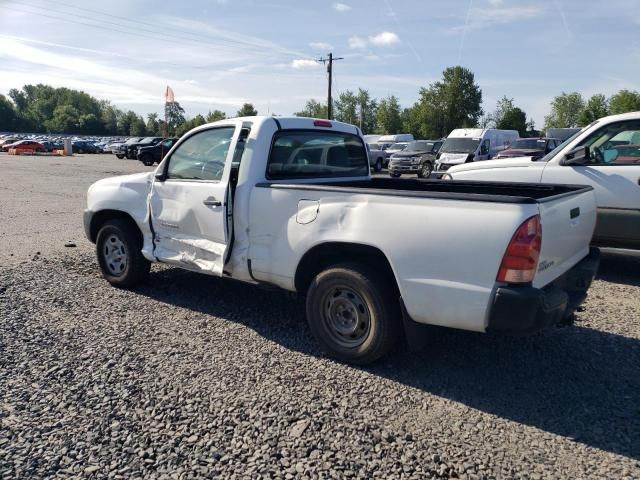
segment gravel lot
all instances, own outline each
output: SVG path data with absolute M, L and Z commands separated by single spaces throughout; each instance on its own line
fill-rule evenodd
M 148 169 L 139 163 L 100 155 L 66 158 L 0 156 L 0 477 L 189 478 L 193 477 L 256 478 L 640 478 L 640 256 L 611 251 L 604 256 L 601 274 L 574 326 L 558 328 L 527 338 L 500 337 L 431 328 L 427 347 L 419 353 L 400 353 L 370 369 L 351 368 L 325 359 L 317 349 L 303 320 L 303 303 L 284 294 L 168 268 L 154 267 L 149 283 L 131 292 L 113 289 L 100 277 L 91 245 L 83 236 L 81 218 L 86 187 L 97 178 Z

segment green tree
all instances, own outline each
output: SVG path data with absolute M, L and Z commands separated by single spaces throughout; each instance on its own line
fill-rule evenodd
M 513 99 L 503 96 L 497 103 L 497 107 L 491 118 L 495 126 L 495 128 L 509 130 L 517 130 L 522 137 L 526 136 L 527 124 L 526 113 L 520 108 L 515 106 Z
M 114 107 L 110 105 L 108 101 L 102 101 L 101 104 L 101 121 L 104 127 L 104 133 L 112 135 L 118 134 L 118 118 L 119 110 Z
M 17 117 L 15 109 L 13 103 L 8 99 L 4 95 L 0 94 L 0 131 L 17 131 Z
M 402 110 L 398 98 L 392 95 L 379 101 L 376 118 L 376 133 L 384 135 L 401 133 L 402 127 Z
M 137 137 L 142 137 L 147 135 L 146 126 L 143 118 L 139 115 L 135 115 L 135 117 L 130 125 L 129 135 Z
M 618 114 L 636 111 L 640 111 L 640 93 L 636 91 L 632 91 L 624 89 L 619 91 L 619 92 L 611 97 L 609 102 L 611 114 Z
M 327 118 L 328 114 L 327 109 L 327 105 L 321 103 L 313 99 L 307 101 L 303 110 L 294 113 L 294 116 L 303 117 L 318 118 L 322 119 Z
M 147 115 L 146 130 L 148 135 L 153 136 L 159 136 L 164 133 L 161 131 L 157 113 L 150 113 Z
M 568 93 L 562 92 L 562 94 L 554 98 L 551 103 L 551 111 L 549 115 L 545 116 L 545 130 L 552 128 L 572 128 L 580 126 L 580 115 L 586 105 L 582 97 L 578 92 Z
M 179 126 L 186 122 L 185 115 L 184 117 L 185 112 L 178 102 L 167 102 L 165 105 L 165 113 L 168 132 L 166 133 L 169 135 L 175 134 Z
M 60 105 L 55 108 L 51 119 L 44 122 L 44 125 L 47 130 L 60 133 L 76 133 L 79 129 L 79 122 L 80 114 L 78 110 L 71 105 Z
M 376 128 L 376 120 L 378 105 L 376 100 L 372 99 L 368 91 L 363 89 L 359 88 L 356 96 L 358 107 L 358 125 L 363 133 L 366 134 L 373 133 Z
M 480 88 L 475 82 L 474 74 L 468 69 L 457 66 L 444 69 L 442 80 L 431 84 L 426 88 L 420 88 L 420 97 L 405 117 L 405 125 L 410 132 L 422 138 L 439 138 L 447 135 L 455 128 L 476 126 L 478 121 L 482 114 L 482 93 Z
M 579 123 L 581 126 L 585 126 L 600 118 L 609 115 L 609 104 L 604 94 L 595 94 L 588 99 L 583 109 L 580 113 L 579 119 Z
M 245 103 L 237 113 L 237 117 L 255 116 L 259 114 L 257 111 L 251 103 Z
M 209 111 L 206 117 L 206 123 L 210 123 L 226 119 L 226 113 L 220 110 L 214 110 L 213 112 Z
M 358 104 L 359 104 L 357 96 L 351 90 L 346 90 L 345 92 L 341 92 L 335 101 L 334 108 L 334 118 L 339 121 L 351 124 L 356 124 L 358 119 Z
M 176 131 L 176 136 L 180 137 L 192 129 L 207 123 L 206 119 L 202 115 L 198 114 L 193 118 L 187 121 L 178 127 Z

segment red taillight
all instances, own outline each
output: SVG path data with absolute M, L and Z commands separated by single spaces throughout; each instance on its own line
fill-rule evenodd
M 517 229 L 508 246 L 502 261 L 497 277 L 497 281 L 508 283 L 529 283 L 533 281 L 537 268 L 541 249 L 542 231 L 540 219 L 540 215 L 535 215 L 527 220 Z
M 330 121 L 324 120 L 315 120 L 314 122 L 314 126 L 319 127 L 325 127 L 330 128 L 332 127 L 332 123 Z

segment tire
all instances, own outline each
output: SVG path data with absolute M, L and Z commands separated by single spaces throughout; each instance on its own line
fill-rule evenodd
M 155 162 L 154 161 L 152 155 L 151 155 L 147 153 L 142 156 L 141 159 L 140 159 L 145 166 L 153 166 Z
M 77 153 L 80 154 L 84 154 L 84 150 L 82 149 L 78 149 Z
M 398 178 L 401 177 L 401 174 L 397 173 L 390 173 L 392 172 L 389 173 L 390 177 L 394 178 Z
M 428 178 L 430 177 L 432 172 L 433 172 L 433 166 L 431 162 L 425 161 L 422 165 L 418 173 L 418 177 L 421 178 Z
M 376 172 L 378 172 L 382 171 L 383 165 L 382 159 L 378 158 L 376 161 L 374 168 L 375 173 Z
M 324 351 L 333 358 L 339 361 L 351 364 L 364 365 L 374 362 L 390 352 L 398 343 L 402 329 L 400 314 L 399 303 L 394 297 L 395 288 L 389 288 L 389 282 L 375 270 L 356 263 L 348 263 L 334 266 L 318 274 L 312 282 L 307 293 L 306 306 L 307 321 L 314 336 Z
M 124 157 L 124 155 L 120 154 L 116 154 L 116 157 L 119 159 L 123 159 Z
M 99 266 L 104 277 L 111 285 L 120 288 L 131 288 L 146 278 L 150 269 L 150 262 L 144 258 L 141 252 L 142 245 L 134 226 L 122 219 L 113 219 L 105 223 L 98 232 L 96 243 L 96 249 Z

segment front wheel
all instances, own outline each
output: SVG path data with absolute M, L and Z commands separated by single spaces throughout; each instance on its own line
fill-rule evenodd
M 392 172 L 389 173 L 390 177 L 394 178 L 398 178 L 402 175 L 398 173 L 390 173 Z
M 145 154 L 140 159 L 145 166 L 153 166 L 154 162 L 153 157 L 149 154 Z
M 142 246 L 138 233 L 133 225 L 121 219 L 114 219 L 105 223 L 98 232 L 96 243 L 97 255 L 100 268 L 105 279 L 114 286 L 121 288 L 129 288 L 134 286 L 146 277 L 150 269 L 150 263 L 141 253 Z
M 424 162 L 420 169 L 418 173 L 418 177 L 423 178 L 429 178 L 433 170 L 433 165 L 429 162 Z
M 311 331 L 325 352 L 338 361 L 361 365 L 372 363 L 391 351 L 396 345 L 400 337 L 401 329 L 401 322 L 398 302 L 394 300 L 393 289 L 389 287 L 389 282 L 376 271 L 354 263 L 349 263 L 332 267 L 318 274 L 313 281 L 308 291 L 306 303 L 307 318 Z
M 119 159 L 123 159 L 124 157 L 124 155 L 120 154 L 116 154 L 116 157 Z
M 382 171 L 383 165 L 382 159 L 378 158 L 375 164 L 375 166 L 374 168 L 376 172 L 378 172 Z

